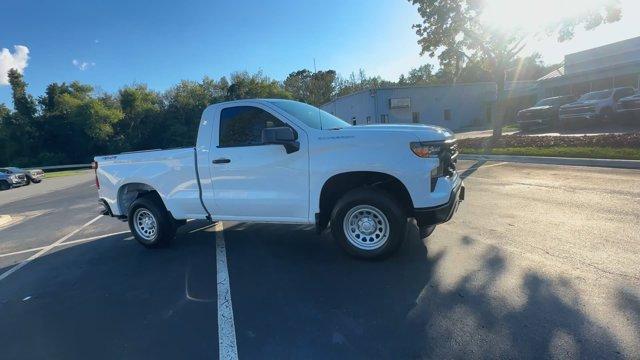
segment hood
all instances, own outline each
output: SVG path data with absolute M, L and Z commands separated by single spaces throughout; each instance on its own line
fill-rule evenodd
M 577 106 L 594 104 L 598 103 L 607 99 L 603 99 L 599 100 L 595 99 L 593 100 L 581 100 L 565 105 L 566 106 Z
M 361 125 L 342 128 L 339 130 L 340 134 L 382 134 L 386 133 L 393 134 L 401 134 L 403 133 L 415 137 L 419 141 L 439 141 L 453 139 L 455 133 L 443 127 L 428 125 L 400 124 L 375 124 L 373 125 Z
M 521 110 L 521 112 L 538 111 L 544 110 L 553 109 L 553 106 L 545 105 L 547 106 L 536 106 L 528 108 Z
M 640 100 L 640 93 L 620 99 L 620 101 L 631 101 Z

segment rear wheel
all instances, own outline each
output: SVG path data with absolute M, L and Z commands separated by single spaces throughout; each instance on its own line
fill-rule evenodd
M 359 258 L 376 259 L 387 257 L 398 249 L 405 237 L 407 217 L 402 208 L 393 197 L 384 191 L 373 188 L 359 188 L 349 192 L 340 199 L 334 208 L 331 218 L 331 230 L 333 236 L 348 253 Z
M 172 240 L 175 235 L 176 229 L 173 220 L 162 204 L 156 199 L 149 196 L 136 199 L 131 206 L 128 216 L 129 227 L 137 241 L 146 247 L 151 248 L 155 248 L 167 245 Z

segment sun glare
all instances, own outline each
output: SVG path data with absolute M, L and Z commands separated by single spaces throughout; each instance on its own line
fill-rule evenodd
M 604 0 L 539 0 L 535 1 L 527 0 L 487 0 L 487 6 L 483 12 L 483 21 L 489 26 L 504 30 L 513 30 L 520 29 L 526 31 L 535 31 L 544 29 L 547 26 L 559 21 L 564 18 L 575 16 L 595 8 L 599 5 L 603 4 Z

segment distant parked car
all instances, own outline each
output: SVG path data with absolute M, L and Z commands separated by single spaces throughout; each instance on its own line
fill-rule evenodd
M 617 113 L 622 119 L 627 120 L 640 120 L 640 90 L 634 94 L 634 95 L 622 98 L 618 101 L 617 106 Z
M 0 168 L 0 172 L 7 174 L 20 174 L 24 175 L 27 181 L 27 186 L 31 183 L 37 183 L 41 182 L 44 177 L 44 171 L 39 169 L 34 169 L 26 170 L 14 167 L 7 167 L 5 168 Z
M 25 174 L 21 174 L 7 173 L 0 169 L 0 190 L 7 190 L 11 188 L 20 186 L 27 185 L 27 178 Z
M 546 98 L 539 101 L 533 106 L 522 110 L 517 113 L 517 122 L 521 130 L 526 131 L 541 127 L 555 127 L 558 119 L 558 111 L 561 106 L 576 101 L 577 97 L 572 95 L 561 96 Z
M 613 89 L 591 92 L 583 95 L 575 102 L 561 106 L 559 110 L 559 122 L 561 127 L 577 126 L 600 120 L 610 121 L 614 116 L 620 99 L 631 95 L 635 93 L 635 89 L 631 87 L 622 87 Z

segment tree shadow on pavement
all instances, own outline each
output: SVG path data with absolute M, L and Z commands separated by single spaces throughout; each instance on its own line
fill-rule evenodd
M 326 236 L 309 236 L 309 227 L 240 224 L 226 232 L 230 261 L 239 345 L 249 357 L 265 354 L 278 358 L 465 358 L 618 357 L 625 352 L 615 335 L 590 317 L 581 307 L 577 291 L 567 279 L 550 279 L 535 271 L 508 273 L 507 259 L 498 247 L 490 247 L 479 254 L 480 265 L 463 272 L 457 280 L 443 279 L 444 272 L 452 267 L 449 251 L 476 251 L 477 241 L 469 236 L 461 236 L 459 245 L 428 253 L 414 231 L 396 255 L 384 261 L 372 262 L 349 258 Z M 255 269 L 259 269 L 259 282 L 244 283 L 238 279 L 255 277 Z M 238 264 L 242 253 L 249 257 L 246 263 Z M 638 302 L 626 301 L 629 306 L 636 307 Z M 249 234 L 260 234 L 259 240 Z M 266 320 L 258 314 L 269 314 Z
M 615 336 L 602 325 L 594 321 L 581 308 L 576 290 L 567 279 L 551 280 L 534 271 L 528 271 L 517 280 L 519 289 L 500 290 L 498 282 L 505 274 L 505 258 L 497 247 L 491 247 L 482 254 L 482 266 L 463 276 L 452 284 L 441 282 L 435 277 L 431 278 L 420 295 L 416 306 L 411 312 L 409 320 L 421 323 L 423 332 L 418 336 L 423 340 L 421 356 L 428 358 L 603 358 L 621 357 L 623 352 Z M 433 255 L 436 262 L 444 261 L 444 251 Z M 637 307 L 638 303 L 626 300 L 627 306 Z M 463 244 L 471 244 L 473 240 L 463 239 Z

